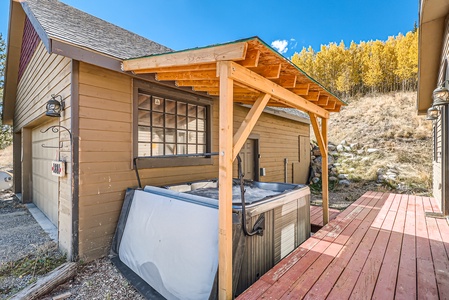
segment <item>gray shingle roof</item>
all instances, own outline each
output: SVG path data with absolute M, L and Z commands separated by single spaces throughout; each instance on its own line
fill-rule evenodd
M 172 51 L 171 49 L 98 18 L 63 3 L 57 0 L 25 0 L 23 5 L 27 5 L 34 16 L 38 21 L 50 39 L 55 39 L 83 47 L 121 59 L 126 59 L 163 53 Z

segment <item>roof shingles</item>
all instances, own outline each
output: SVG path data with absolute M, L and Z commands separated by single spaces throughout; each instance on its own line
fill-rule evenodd
M 169 48 L 150 40 L 117 26 L 67 5 L 57 0 L 25 0 L 22 4 L 27 5 L 34 16 L 47 34 L 48 38 L 58 40 L 109 55 L 119 59 L 125 59 L 169 52 L 173 50 Z

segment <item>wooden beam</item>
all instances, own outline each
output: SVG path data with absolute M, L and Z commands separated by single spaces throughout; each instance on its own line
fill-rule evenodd
M 217 80 L 179 80 L 175 82 L 176 85 L 180 87 L 183 86 L 214 86 L 219 87 L 219 81 Z
M 145 69 L 133 71 L 133 73 L 137 74 L 154 73 L 180 72 L 199 71 L 203 71 L 216 70 L 216 63 L 207 63 L 209 64 L 193 65 L 180 66 L 168 67 L 161 67 L 149 69 Z
M 182 80 L 219 80 L 216 76 L 216 71 L 192 71 L 190 72 L 177 72 L 161 73 L 157 73 L 155 76 L 156 80 L 162 81 L 167 80 L 173 81 Z
M 315 102 L 319 102 L 318 101 L 320 95 L 320 92 L 316 91 L 309 91 L 307 95 L 306 95 L 303 97 L 309 101 Z
M 279 78 L 279 79 L 273 81 L 275 82 L 281 86 L 288 89 L 292 89 L 296 87 L 296 85 L 297 75 L 281 75 Z
M 225 64 L 228 68 L 230 78 L 256 89 L 264 93 L 270 94 L 274 97 L 283 101 L 287 106 L 315 114 L 320 117 L 327 118 L 329 117 L 329 112 L 320 107 L 293 93 L 256 73 L 249 70 L 233 62 L 223 62 L 219 64 Z
M 217 71 L 220 82 L 219 111 L 219 242 L 219 289 L 218 293 L 219 299 L 233 299 L 232 286 L 232 232 L 232 200 L 233 148 L 233 81 L 229 76 L 229 69 L 227 63 L 217 63 Z
M 258 50 L 248 50 L 246 56 L 246 58 L 242 61 L 239 62 L 239 64 L 245 67 L 257 67 L 258 65 L 259 60 L 260 56 L 260 51 Z
M 234 142 L 233 147 L 233 160 L 236 158 L 243 145 L 245 144 L 246 140 L 250 134 L 256 123 L 272 95 L 266 94 L 260 94 L 260 95 L 241 124 L 233 139 Z
M 278 79 L 280 76 L 281 66 L 280 62 L 279 64 L 268 65 L 251 68 L 252 71 L 268 79 Z
M 214 63 L 218 61 L 223 61 L 230 60 L 234 61 L 245 60 L 248 46 L 247 42 L 238 42 L 229 44 L 204 48 L 161 54 L 141 58 L 125 60 L 122 65 L 123 71 L 133 71 L 163 67 L 168 67 L 192 65 L 208 63 Z

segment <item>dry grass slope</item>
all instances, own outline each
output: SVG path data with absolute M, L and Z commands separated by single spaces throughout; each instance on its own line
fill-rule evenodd
M 332 115 L 329 130 L 329 141 L 338 145 L 343 139 L 348 143 L 358 143 L 359 150 L 376 149 L 380 150 L 370 154 L 365 151 L 356 151 L 350 156 L 338 156 L 337 161 L 340 165 L 338 172 L 348 174 L 351 180 L 377 180 L 378 169 L 393 169 L 398 171 L 397 183 L 401 189 L 409 191 L 420 191 L 429 190 L 431 185 L 432 155 L 432 125 L 430 121 L 426 121 L 424 116 L 418 116 L 416 112 L 416 92 L 398 92 L 386 94 L 372 95 L 359 98 L 347 99 L 349 105 L 343 108 L 341 113 Z

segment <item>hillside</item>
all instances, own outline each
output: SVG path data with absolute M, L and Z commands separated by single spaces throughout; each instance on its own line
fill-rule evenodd
M 425 116 L 417 116 L 416 109 L 416 92 L 392 92 L 387 94 L 375 94 L 358 98 L 344 99 L 349 103 L 340 113 L 332 114 L 329 124 L 329 137 L 331 158 L 329 163 L 334 163 L 334 170 L 336 174 L 345 175 L 352 184 L 345 186 L 331 184 L 331 201 L 347 200 L 352 201 L 368 190 L 395 190 L 395 192 L 427 194 L 431 187 L 432 161 L 432 125 L 430 121 L 425 120 Z

